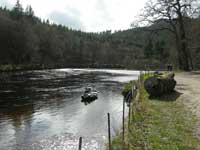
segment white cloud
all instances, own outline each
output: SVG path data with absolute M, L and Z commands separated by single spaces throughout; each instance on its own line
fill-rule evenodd
M 43 18 L 47 19 L 48 18 L 58 23 L 65 24 L 66 26 L 70 26 L 74 28 L 80 28 L 90 32 L 97 32 L 109 29 L 116 30 L 121 30 L 129 28 L 131 23 L 134 19 L 134 18 L 142 8 L 143 8 L 144 4 L 147 0 L 94 0 L 21 0 L 22 6 L 30 5 L 32 6 L 37 16 Z M 5 4 L 6 1 L 13 5 L 16 3 L 16 0 L 0 0 L 0 5 Z
M 49 16 L 50 20 L 51 20 L 56 23 L 59 24 L 65 25 L 69 27 L 69 28 L 76 29 L 85 30 L 85 29 L 82 22 L 81 21 L 79 17 L 81 17 L 75 13 L 66 13 L 57 11 L 53 11 L 53 13 L 52 11 L 50 15 L 49 13 Z
M 7 0 L 0 0 L 0 6 L 9 8 L 9 9 L 13 7 L 13 5 Z

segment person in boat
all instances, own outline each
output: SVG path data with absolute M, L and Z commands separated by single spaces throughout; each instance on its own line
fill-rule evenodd
M 96 95 L 98 94 L 97 90 L 96 90 L 91 87 L 86 87 L 85 90 L 84 94 L 82 96 L 82 100 L 86 100 L 97 99 L 98 96 Z
M 86 87 L 85 89 L 85 93 L 90 93 L 92 91 L 92 87 Z

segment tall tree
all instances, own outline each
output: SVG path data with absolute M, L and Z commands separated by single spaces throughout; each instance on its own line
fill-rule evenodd
M 149 0 L 146 5 L 142 14 L 141 15 L 141 19 L 140 21 L 146 24 L 148 23 L 152 24 L 159 23 L 159 25 L 155 28 L 152 30 L 167 30 L 173 33 L 174 37 L 175 37 L 178 55 L 179 68 L 186 71 L 190 70 L 190 67 L 192 67 L 192 61 L 189 49 L 188 48 L 187 37 L 186 33 L 185 24 L 186 18 L 191 17 L 189 18 L 196 17 L 197 17 L 198 12 L 199 8 L 198 0 Z
M 31 6 L 29 4 L 26 8 L 25 13 L 27 16 L 33 17 L 34 16 L 34 12 Z
M 22 18 L 21 17 L 23 16 L 23 9 L 22 5 L 21 5 L 19 0 L 17 0 L 17 1 L 11 12 L 11 15 L 13 18 L 18 20 Z

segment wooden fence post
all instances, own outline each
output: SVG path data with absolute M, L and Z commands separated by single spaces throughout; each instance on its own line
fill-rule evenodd
M 110 113 L 107 113 L 108 119 L 108 134 L 109 146 L 109 150 L 112 150 L 111 143 L 111 138 L 110 125 Z
M 129 138 L 130 133 L 130 129 L 131 119 L 131 112 L 132 102 L 131 104 L 133 97 L 134 96 L 132 96 L 130 102 L 129 109 L 129 113 L 128 111 L 129 115 L 128 113 L 129 117 L 128 120 L 129 118 L 128 123 L 128 150 L 129 150 L 130 146 L 130 140 L 129 142 L 130 136 Z M 131 94 L 133 95 L 135 94 Z
M 123 132 L 122 135 L 122 150 L 124 150 L 125 134 L 125 97 L 123 100 L 123 110 L 122 123 L 122 127 L 123 131 L 121 132 Z
M 128 113 L 128 120 L 129 118 L 128 123 L 128 131 L 130 131 L 130 127 L 131 117 L 131 101 L 129 107 L 129 113 L 128 111 L 129 115 Z
M 78 150 L 81 150 L 82 148 L 82 137 L 80 137 L 79 140 L 79 146 Z

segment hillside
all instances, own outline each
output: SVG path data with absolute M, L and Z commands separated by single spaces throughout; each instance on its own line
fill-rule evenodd
M 43 21 L 34 15 L 34 12 L 30 5 L 24 12 L 21 5 L 19 5 L 10 10 L 4 8 L 0 8 L 0 65 L 20 65 L 41 66 L 45 68 L 66 67 L 82 67 L 113 68 L 132 68 L 136 69 L 145 68 L 147 63 L 152 68 L 160 68 L 167 64 L 172 64 L 177 65 L 175 49 L 173 37 L 168 31 L 160 31 L 153 33 L 145 30 L 153 27 L 135 28 L 123 31 L 117 31 L 113 33 L 111 31 L 107 31 L 99 33 L 89 33 L 70 29 L 64 26 L 50 23 L 48 20 Z M 200 54 L 198 46 L 193 47 L 192 52 L 194 64 L 198 68 Z M 194 30 L 199 32 L 188 32 L 191 33 L 197 33 L 193 36 L 194 40 L 190 39 L 194 44 L 198 43 L 200 34 L 199 25 L 196 20 Z

